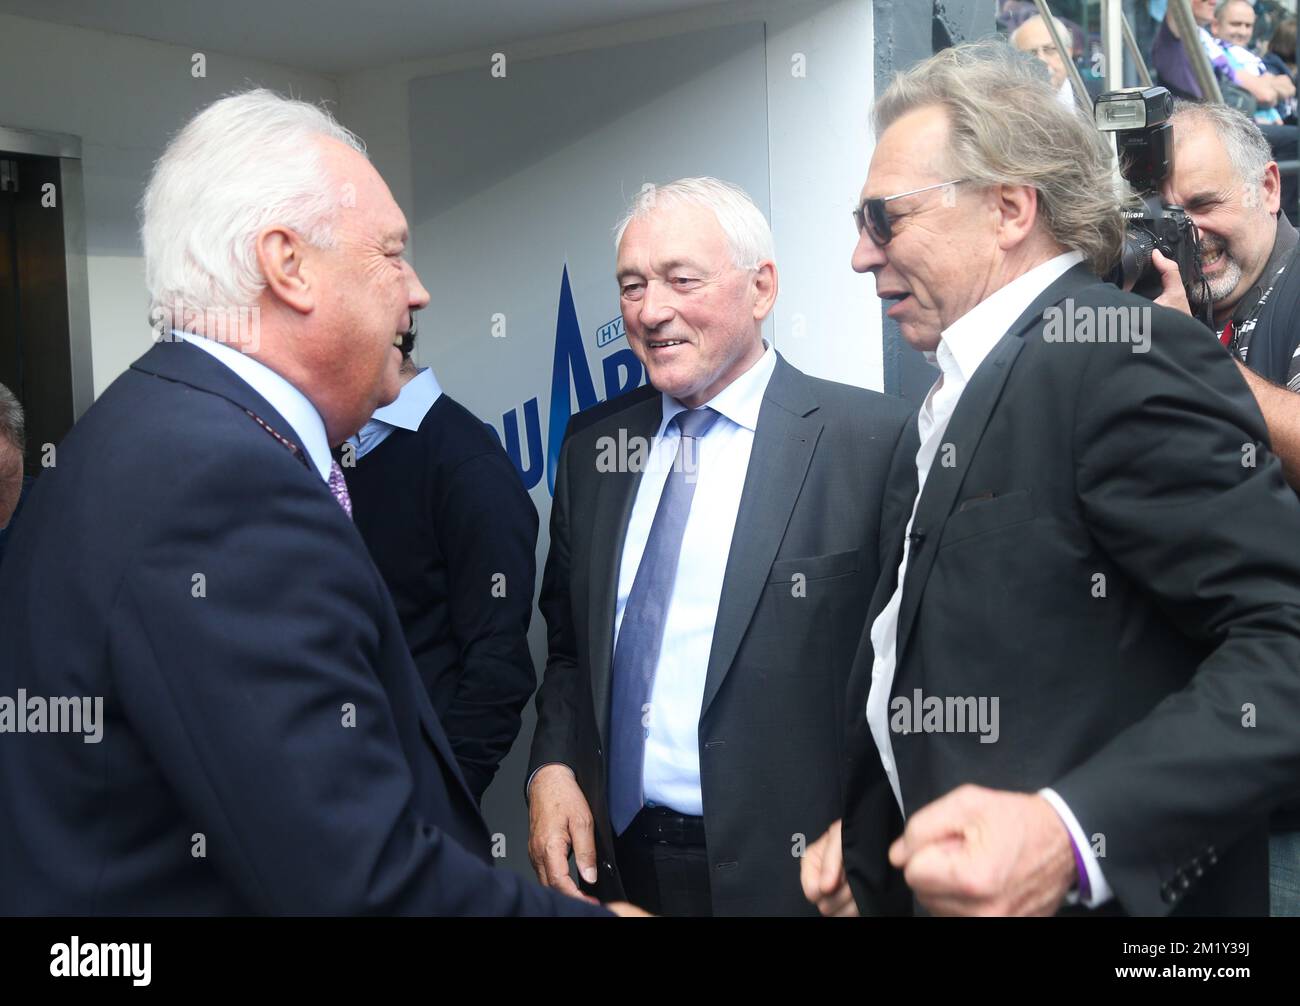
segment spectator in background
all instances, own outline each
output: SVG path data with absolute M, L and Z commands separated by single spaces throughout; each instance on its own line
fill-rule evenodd
M 1210 33 L 1209 26 L 1214 23 L 1216 10 L 1215 0 L 1191 0 L 1192 15 L 1197 24 L 1197 36 L 1216 76 L 1223 82 L 1233 84 L 1248 92 L 1262 107 L 1271 107 L 1277 103 L 1276 89 L 1261 77 L 1239 74 L 1230 61 L 1222 43 Z M 1171 12 L 1167 12 L 1156 35 L 1151 54 L 1153 64 L 1161 83 L 1180 97 L 1203 100 L 1203 95 Z
M 1279 125 L 1294 115 L 1296 88 L 1289 75 L 1270 73 L 1263 59 L 1249 48 L 1255 24 L 1255 9 L 1245 0 L 1221 0 L 1216 7 L 1211 25 L 1214 37 L 1220 44 L 1233 82 L 1255 96 L 1259 104 L 1255 114 L 1256 122 L 1262 125 Z
M 24 475 L 25 434 L 23 409 L 9 388 L 0 383 L 0 560 L 2 560 L 5 543 L 10 526 L 16 518 L 21 508 L 32 479 Z
M 1218 0 L 1211 25 L 1213 36 L 1223 42 L 1239 46 L 1252 51 L 1252 37 L 1257 19 L 1254 8 L 1247 0 Z
M 1038 15 L 1037 9 L 1032 0 L 999 0 L 996 22 L 999 28 L 1008 34 L 1013 32 L 1026 21 Z
M 1046 21 L 1039 15 L 1026 20 L 1010 34 L 1009 41 L 1016 48 L 1034 57 L 1047 67 L 1058 102 L 1073 109 L 1075 98 L 1063 55 L 1054 42 Z M 1058 19 L 1054 19 L 1057 30 L 1063 40 L 1069 38 L 1069 29 Z
M 1151 53 L 1153 66 L 1159 78 L 1158 82 L 1179 97 L 1199 101 L 1204 99 L 1170 14 L 1167 12 L 1156 34 Z M 1191 0 L 1191 10 L 1197 25 L 1198 36 L 1216 74 L 1221 80 L 1236 84 L 1259 100 L 1260 95 L 1275 95 L 1276 91 L 1265 79 L 1237 74 L 1231 67 L 1221 43 L 1210 35 L 1207 26 L 1214 20 L 1215 8 L 1214 0 Z M 1272 157 L 1275 161 L 1294 160 L 1299 155 L 1296 126 L 1262 123 L 1257 121 L 1271 149 Z M 1297 180 L 1295 175 L 1287 175 L 1282 180 L 1281 204 L 1289 220 L 1294 224 L 1297 219 Z
M 533 603 L 538 515 L 512 463 L 486 425 L 443 392 L 430 368 L 417 368 L 412 358 L 414 329 L 402 341 L 401 389 L 395 402 L 378 410 L 352 439 L 355 466 L 344 450 L 343 468 L 353 507 L 353 519 L 391 593 L 411 653 L 473 795 L 479 802 L 519 732 L 522 711 L 537 683 L 527 638 Z
M 1287 18 L 1278 25 L 1269 43 L 1267 52 L 1263 57 L 1264 62 L 1270 73 L 1289 76 L 1294 84 L 1296 72 L 1296 18 Z
M 1256 17 L 1250 47 L 1256 53 L 1263 55 L 1279 24 L 1284 20 L 1294 17 L 1295 0 L 1285 0 L 1285 4 L 1275 0 L 1247 0 L 1252 6 Z

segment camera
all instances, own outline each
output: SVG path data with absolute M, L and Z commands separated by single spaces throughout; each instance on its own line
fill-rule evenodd
M 1171 171 L 1173 153 L 1172 126 L 1168 121 L 1173 109 L 1173 97 L 1165 87 L 1132 87 L 1100 94 L 1095 103 L 1094 114 L 1097 129 L 1115 135 L 1120 171 L 1135 193 L 1136 202 L 1122 210 L 1126 221 L 1126 237 L 1120 261 L 1107 280 L 1122 288 L 1154 301 L 1162 292 L 1161 276 L 1152 262 L 1152 251 L 1157 249 L 1178 266 L 1189 302 L 1207 316 L 1211 309 L 1209 291 L 1201 269 L 1201 244 L 1198 230 L 1182 207 L 1163 204 L 1159 190 Z

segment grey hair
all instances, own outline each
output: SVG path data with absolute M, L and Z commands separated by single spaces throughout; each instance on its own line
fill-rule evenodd
M 1027 26 L 1035 22 L 1047 23 L 1041 15 L 1035 14 L 1024 21 L 1013 31 L 1008 35 L 1008 41 L 1018 49 L 1017 38 Z M 1054 15 L 1052 21 L 1063 40 L 1068 42 L 1071 37 L 1070 28 Z
M 1253 120 L 1241 111 L 1222 104 L 1212 104 L 1177 100 L 1170 121 L 1177 137 L 1178 123 L 1192 121 L 1211 127 L 1224 146 L 1239 180 L 1248 185 L 1259 183 L 1267 166 L 1273 159 L 1272 151 L 1266 138 Z
M 252 306 L 265 286 L 253 246 L 258 232 L 275 223 L 295 230 L 314 246 L 333 247 L 336 209 L 346 197 L 327 176 L 318 139 L 328 137 L 364 154 L 363 143 L 322 108 L 260 88 L 220 99 L 199 113 L 170 141 L 155 166 L 141 202 L 141 233 L 152 322 L 187 328 L 182 318 L 173 318 L 173 308 L 180 305 L 185 317 Z
M 1238 3 L 1242 3 L 1249 7 L 1254 11 L 1254 5 L 1247 0 L 1218 0 L 1214 9 L 1214 19 L 1217 21 L 1221 20 L 1223 13 L 1232 5 Z
M 940 152 L 950 177 L 960 177 L 984 186 L 1007 185 L 1032 187 L 1037 193 L 1039 218 L 1045 231 L 1060 245 L 1078 251 L 1096 274 L 1105 275 L 1118 259 L 1125 236 L 1120 187 L 1116 185 L 1112 165 L 1113 150 L 1087 117 L 1057 101 L 1045 65 L 999 39 L 949 47 L 896 76 L 874 106 L 873 121 L 877 137 L 906 113 L 927 106 L 940 106 L 947 114 L 950 129 L 947 150 Z
M 770 225 L 750 196 L 738 186 L 712 177 L 704 176 L 680 179 L 663 185 L 647 185 L 635 196 L 614 228 L 614 242 L 616 250 L 630 223 L 666 205 L 691 205 L 712 211 L 727 239 L 734 263 L 739 269 L 755 269 L 762 261 L 775 259 L 774 242 Z
M 20 455 L 24 454 L 26 449 L 24 412 L 20 403 L 14 394 L 4 385 L 0 383 L 0 438 L 7 441 L 15 447 Z

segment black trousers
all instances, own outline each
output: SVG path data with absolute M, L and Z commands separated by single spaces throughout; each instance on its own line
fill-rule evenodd
M 615 854 L 624 889 L 629 901 L 656 915 L 672 917 L 710 917 L 712 913 L 707 850 L 703 840 L 703 823 L 701 818 L 684 817 L 664 808 L 643 808 L 621 836 L 615 839 Z

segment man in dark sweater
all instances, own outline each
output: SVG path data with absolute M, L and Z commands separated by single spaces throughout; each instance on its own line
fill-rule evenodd
M 472 792 L 479 802 L 519 732 L 522 709 L 535 688 L 535 672 L 527 642 L 533 597 L 538 514 L 509 458 L 483 422 L 442 392 L 431 370 L 413 364 L 414 331 L 403 341 L 402 387 L 396 402 L 378 410 L 360 432 L 343 446 L 340 458 L 352 500 L 354 521 L 390 591 L 411 653 Z

